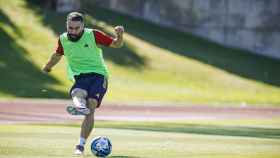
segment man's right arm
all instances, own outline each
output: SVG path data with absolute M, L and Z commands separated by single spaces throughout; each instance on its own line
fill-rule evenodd
M 51 57 L 47 63 L 43 68 L 43 71 L 47 73 L 51 71 L 52 67 L 56 65 L 60 60 L 63 55 L 64 55 L 64 51 L 62 45 L 60 41 L 60 39 L 58 39 L 57 43 L 57 47 L 55 52 Z
M 53 53 L 53 54 L 47 63 L 43 68 L 43 71 L 47 73 L 51 71 L 52 67 L 56 65 L 60 60 L 62 57 L 62 55 L 57 53 Z

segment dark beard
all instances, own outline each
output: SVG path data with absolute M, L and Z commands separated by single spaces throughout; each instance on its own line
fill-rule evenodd
M 67 33 L 67 36 L 70 41 L 75 42 L 79 40 L 82 36 L 84 32 L 84 29 L 79 35 L 75 35 Z

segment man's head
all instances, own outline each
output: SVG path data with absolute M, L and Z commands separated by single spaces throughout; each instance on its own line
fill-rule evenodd
M 84 28 L 84 19 L 83 14 L 82 14 L 78 12 L 72 12 L 68 14 L 66 23 L 67 31 L 69 39 L 73 41 L 77 41 L 81 36 L 83 32 Z

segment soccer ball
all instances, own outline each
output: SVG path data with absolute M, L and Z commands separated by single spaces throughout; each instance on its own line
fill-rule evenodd
M 94 155 L 98 157 L 104 157 L 108 156 L 111 153 L 112 149 L 112 145 L 109 139 L 110 138 L 108 138 L 104 136 L 98 136 L 100 137 L 96 137 L 92 139 L 91 144 L 91 150 Z

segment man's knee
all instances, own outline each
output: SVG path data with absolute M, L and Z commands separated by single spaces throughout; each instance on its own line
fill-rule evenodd
M 74 97 L 79 97 L 86 98 L 87 96 L 87 91 L 83 89 L 79 88 L 76 88 L 71 91 L 71 96 Z
M 94 111 L 98 104 L 98 101 L 97 100 L 93 98 L 89 98 L 88 101 L 88 109 L 89 107 L 91 111 L 94 112 Z

